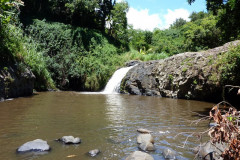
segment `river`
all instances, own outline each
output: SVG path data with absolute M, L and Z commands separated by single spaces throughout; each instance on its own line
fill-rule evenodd
M 153 131 L 153 135 L 155 140 L 156 151 L 149 153 L 156 159 L 163 160 L 162 152 L 164 148 L 171 148 L 179 153 L 178 159 L 193 159 L 195 155 L 187 149 L 197 146 L 200 143 L 194 138 L 190 138 L 187 144 L 186 148 L 181 148 L 188 134 L 174 138 L 174 136 L 181 132 L 194 132 L 203 131 L 208 128 L 208 122 L 204 122 L 197 125 L 191 125 L 186 121 L 199 119 L 194 112 L 203 113 L 211 108 L 213 104 L 204 102 L 174 99 L 154 97 L 139 96 L 115 94 L 85 94 L 77 92 L 42 92 L 30 97 L 20 98 L 0 103 L 0 159 L 9 160 L 21 159 L 31 160 L 29 159 L 54 160 L 71 159 L 92 160 L 85 153 L 90 150 L 98 148 L 102 152 L 94 159 L 98 160 L 103 159 L 119 160 L 124 159 L 132 152 L 138 150 L 136 139 L 138 134 L 136 130 L 139 128 L 145 128 Z M 41 155 L 33 154 L 17 154 L 16 149 L 25 142 L 40 138 L 47 141 L 52 149 L 49 153 Z M 73 135 L 82 139 L 82 143 L 78 145 L 64 145 L 53 140 L 68 135 Z M 66 158 L 70 155 L 76 155 L 76 158 Z

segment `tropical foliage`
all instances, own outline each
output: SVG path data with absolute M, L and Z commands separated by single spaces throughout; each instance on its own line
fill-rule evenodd
M 126 14 L 129 7 L 126 1 L 117 2 L 113 0 L 43 0 L 39 1 L 35 0 L 27 0 L 23 2 L 20 0 L 0 0 L 0 38 L 1 68 L 11 63 L 17 64 L 19 68 L 28 67 L 32 70 L 36 77 L 35 89 L 44 90 L 56 87 L 61 89 L 84 90 L 98 90 L 102 89 L 113 72 L 119 67 L 123 66 L 126 61 L 133 59 L 146 61 L 147 60 L 162 59 L 182 52 L 191 51 L 197 51 L 212 48 L 222 44 L 227 41 L 239 38 L 239 23 L 238 19 L 239 11 L 239 1 L 235 0 L 221 1 L 207 0 L 208 13 L 202 12 L 193 12 L 190 16 L 190 21 L 188 22 L 183 19 L 178 19 L 167 29 L 157 29 L 150 31 L 137 30 L 132 27 L 127 25 L 127 19 Z M 227 74 L 221 78 L 227 80 L 231 76 L 229 70 L 236 70 L 238 64 L 229 59 L 238 59 L 236 52 L 232 52 L 220 60 L 231 63 L 222 68 L 222 72 Z M 188 0 L 192 4 L 195 0 Z

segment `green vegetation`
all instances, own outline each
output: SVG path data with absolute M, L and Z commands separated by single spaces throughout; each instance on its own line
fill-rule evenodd
M 240 71 L 239 73 L 240 67 L 240 46 L 236 46 L 238 47 L 233 47 L 231 50 L 224 54 L 219 57 L 218 64 L 220 66 L 221 76 L 221 82 L 222 84 L 226 84 L 239 85 L 240 77 Z
M 127 26 L 127 21 L 126 14 L 129 7 L 127 2 L 117 2 L 114 0 L 80 0 L 76 1 L 62 0 L 45 0 L 41 1 L 33 0 L 23 2 L 19 0 L 0 0 L 0 51 L 1 55 L 0 62 L 0 70 L 7 70 L 10 65 L 15 65 L 21 74 L 26 68 L 30 68 L 36 77 L 35 86 L 35 90 L 43 90 L 59 88 L 65 90 L 101 90 L 105 85 L 107 81 L 115 70 L 124 65 L 125 62 L 131 60 L 139 60 L 143 61 L 163 59 L 176 54 L 189 51 L 197 51 L 212 48 L 221 45 L 227 41 L 239 38 L 239 23 L 238 19 L 239 11 L 239 2 L 234 0 L 230 0 L 225 3 L 207 0 L 208 13 L 202 12 L 193 12 L 190 16 L 190 23 L 180 18 L 173 23 L 170 28 L 162 30 L 158 29 L 151 31 L 134 30 L 132 26 Z M 234 49 L 222 57 L 219 63 L 224 63 L 228 64 L 221 68 L 222 74 L 222 81 L 226 83 L 232 79 L 238 79 L 238 75 L 234 71 L 238 69 L 238 49 Z M 187 71 L 187 67 L 193 65 L 188 58 L 181 63 L 184 65 L 183 72 Z M 209 62 L 210 66 L 214 62 L 210 58 Z M 192 4 L 195 0 L 188 0 Z
M 188 69 L 187 68 L 183 68 L 182 71 L 183 72 L 185 73 Z

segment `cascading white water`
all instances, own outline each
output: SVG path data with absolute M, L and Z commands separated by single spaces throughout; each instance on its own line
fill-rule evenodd
M 130 69 L 134 67 L 135 66 L 131 66 L 129 67 L 125 67 L 121 68 L 116 71 L 115 72 L 110 79 L 107 84 L 105 88 L 102 93 L 105 94 L 114 94 L 119 93 L 120 89 L 121 82 L 124 77 Z

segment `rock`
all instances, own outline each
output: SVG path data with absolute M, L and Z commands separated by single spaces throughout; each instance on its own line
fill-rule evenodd
M 138 146 L 141 150 L 146 151 L 154 151 L 155 149 L 154 144 L 154 140 L 151 134 L 140 134 L 137 138 L 137 143 L 140 145 Z
M 125 63 L 125 66 L 128 67 L 133 66 L 140 63 L 142 62 L 137 60 L 132 60 L 130 61 Z
M 153 143 L 149 142 L 142 142 L 139 146 L 140 149 L 144 151 L 155 151 L 156 150 Z
M 93 157 L 97 156 L 100 152 L 100 150 L 98 149 L 93 149 L 95 150 L 91 150 L 87 153 L 92 157 Z
M 137 143 L 141 144 L 141 143 L 145 142 L 154 143 L 154 140 L 152 135 L 150 134 L 140 134 L 137 138 Z
M 39 139 L 35 139 L 37 140 L 30 141 L 24 144 L 17 149 L 17 152 L 23 152 L 34 151 L 41 152 L 48 151 L 50 150 L 50 146 L 48 145 L 46 141 Z
M 177 155 L 178 154 L 174 151 L 168 148 L 165 148 L 163 151 L 163 155 L 165 159 L 175 160 Z
M 220 81 L 220 76 L 216 63 L 219 61 L 215 60 L 224 52 L 228 51 L 232 46 L 236 46 L 240 41 L 235 41 L 226 44 L 223 46 L 212 49 L 206 51 L 196 52 L 187 52 L 172 56 L 163 60 L 149 61 L 140 63 L 129 71 L 126 75 L 122 81 L 121 86 L 121 92 L 126 93 L 138 95 L 155 96 L 169 97 L 174 98 L 191 99 L 207 101 L 221 101 L 222 87 Z
M 138 132 L 143 134 L 147 134 L 152 133 L 152 131 L 145 129 L 141 128 L 136 130 L 138 131 Z
M 223 159 L 220 155 L 222 154 L 222 150 L 223 152 L 227 147 L 228 146 L 224 143 L 220 144 L 222 143 L 217 143 L 213 145 L 212 146 L 211 142 L 207 142 L 205 143 L 204 143 L 200 146 L 198 146 L 194 148 L 193 147 L 193 152 L 196 154 L 198 154 L 198 157 L 203 159 L 204 157 L 204 160 L 213 160 L 211 159 L 218 160 L 223 160 Z
M 144 152 L 138 151 L 136 151 L 134 152 L 125 159 L 126 160 L 154 160 L 154 158 L 150 155 Z
M 0 99 L 3 100 L 1 99 L 13 98 L 23 96 L 29 96 L 33 94 L 33 92 L 35 77 L 33 73 L 27 68 L 23 69 L 25 68 L 20 69 L 20 67 L 16 65 L 13 65 L 9 66 L 5 66 L 6 70 L 0 70 Z M 1 67 L 1 63 L 0 65 Z
M 60 141 L 64 143 L 65 144 L 77 144 L 81 143 L 81 139 L 78 137 L 74 138 L 73 136 L 63 136 L 63 137 L 58 139 L 58 141 Z

